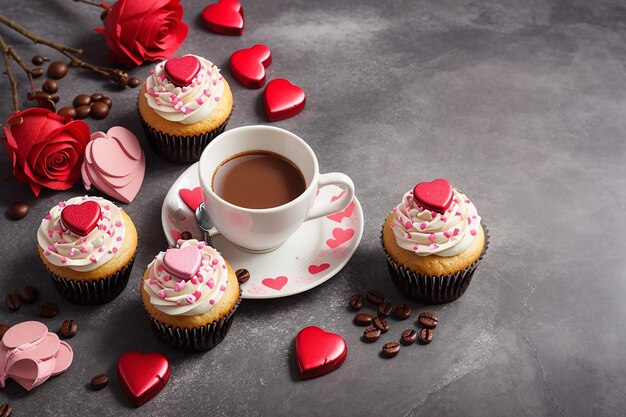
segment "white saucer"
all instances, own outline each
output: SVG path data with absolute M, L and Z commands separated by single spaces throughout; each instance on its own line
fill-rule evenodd
M 355 196 L 352 204 L 344 211 L 330 216 L 306 222 L 279 248 L 269 253 L 255 254 L 245 252 L 219 235 L 212 237 L 213 244 L 230 263 L 234 269 L 244 268 L 248 270 L 251 276 L 249 281 L 241 285 L 243 299 L 261 299 L 285 297 L 303 292 L 322 284 L 339 272 L 355 252 L 361 239 L 364 226 L 364 219 L 361 205 Z M 194 214 L 179 196 L 179 190 L 184 189 L 192 190 L 199 186 L 198 168 L 196 163 L 189 167 L 174 183 L 168 192 L 163 203 L 161 214 L 163 229 L 170 246 L 174 246 L 181 233 L 188 230 L 195 239 L 202 239 L 202 234 L 196 223 Z M 320 189 L 317 198 L 330 201 L 343 191 L 337 186 L 328 186 Z

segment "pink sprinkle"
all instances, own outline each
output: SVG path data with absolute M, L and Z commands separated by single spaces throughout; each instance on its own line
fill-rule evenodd
M 212 305 L 216 304 L 215 303 L 215 300 L 211 299 L 210 301 L 209 299 L 209 303 Z
M 419 247 L 418 244 L 416 244 L 413 246 L 413 250 L 416 251 L 417 251 Z
M 122 237 L 120 236 L 119 235 L 116 239 L 116 241 L 119 241 L 117 242 L 122 241 Z
M 158 293 L 159 297 L 163 298 L 164 299 L 166 298 L 166 294 L 164 290 L 160 290 Z
M 164 270 L 164 266 L 161 264 L 157 266 L 157 270 L 158 272 L 162 272 Z
M 405 228 L 408 229 L 412 228 L 413 225 L 411 221 L 407 221 L 405 224 Z
M 189 304 L 193 304 L 196 300 L 196 297 L 192 295 L 188 295 L 186 298 L 186 300 Z
M 475 215 L 470 216 L 473 218 L 471 219 L 475 219 L 478 217 Z
M 67 261 L 67 258 L 65 257 L 61 257 L 61 261 L 64 265 Z
M 207 284 L 211 290 L 212 288 L 213 290 L 214 285 L 214 281 L 212 277 L 207 283 Z
M 202 249 L 207 246 L 205 242 L 201 241 L 198 244 L 198 249 Z
M 434 250 L 434 249 L 438 249 L 439 247 L 438 245 L 433 243 L 433 245 L 432 243 L 429 247 L 429 249 Z
M 216 96 L 215 99 L 215 100 L 217 103 L 220 99 L 220 97 Z
M 220 286 L 220 291 L 225 291 L 226 289 L 227 288 L 223 285 Z
M 448 231 L 444 231 L 443 234 L 446 238 L 450 238 L 451 236 L 450 232 Z
M 91 262 L 93 263 L 97 263 L 97 260 L 95 256 L 96 255 L 92 255 L 90 258 Z
M 434 211 L 430 211 L 431 216 L 432 218 L 436 218 L 438 214 L 438 213 Z
M 206 97 L 210 97 L 211 96 L 211 92 L 207 89 L 205 89 L 203 93 Z
M 103 208 L 106 210 L 110 210 L 110 206 L 107 204 L 108 205 L 104 205 Z
M 166 282 L 170 281 L 171 279 L 172 278 L 168 275 L 166 275 L 163 277 L 163 281 Z
M 52 235 L 53 237 L 54 231 L 50 230 L 49 229 L 48 234 L 51 239 Z
M 463 214 L 461 212 L 457 211 L 455 214 L 455 216 L 460 216 Z
M 69 251 L 69 255 L 70 257 L 74 257 L 75 253 L 75 249 L 73 248 L 72 247 Z
M 176 301 L 176 305 L 179 306 L 181 305 L 180 301 Z
M 53 246 L 49 245 L 47 249 L 52 252 L 55 252 L 55 248 Z
M 196 285 L 198 284 L 198 279 L 195 277 L 194 277 L 190 280 L 191 284 Z
M 427 224 L 424 222 L 420 224 L 420 229 L 423 230 L 427 227 Z
M 397 207 L 394 207 L 392 211 L 392 212 L 396 212 L 397 211 Z
M 48 214 L 43 218 L 46 220 L 51 220 L 51 216 L 52 215 Z
M 213 84 L 214 86 L 217 85 L 217 81 L 218 82 L 215 78 L 213 81 Z
M 199 299 L 201 297 L 201 293 L 200 291 L 196 291 L 192 294 L 197 298 L 195 299 Z
M 220 262 L 216 259 L 213 259 L 211 263 L 211 265 L 215 266 L 216 265 Z
M 154 74 L 155 72 L 155 70 L 153 69 L 149 71 L 151 72 L 149 73 Z
M 117 247 L 113 247 L 112 249 L 113 253 L 117 253 L 118 252 L 118 248 Z
M 199 97 L 195 99 L 197 100 L 195 100 L 198 105 L 202 105 L 204 102 L 204 100 L 202 96 Z
M 48 256 L 52 253 L 48 250 L 45 250 L 44 253 L 45 256 Z
M 120 226 L 121 228 L 122 224 L 121 220 L 118 220 L 115 224 L 115 226 L 119 228 Z
M 187 88 L 186 87 L 182 87 L 181 90 L 182 92 L 186 92 L 187 90 Z
M 405 233 L 404 238 L 405 239 L 410 239 L 411 235 L 409 233 Z
M 161 102 L 157 100 L 156 103 L 157 106 L 161 106 Z
M 472 219 L 469 217 L 467 219 L 468 224 L 471 224 Z
M 66 205 L 66 203 L 62 201 L 63 202 L 59 202 L 58 205 L 60 208 L 64 208 Z
M 199 283 L 203 283 L 204 280 L 202 276 L 198 276 L 198 279 Z
M 222 267 L 222 269 L 226 269 L 226 265 L 223 264 Z
M 446 222 L 447 220 L 448 219 L 444 216 L 441 216 L 441 220 L 442 222 Z
M 478 233 L 477 232 L 475 229 L 471 229 L 470 232 L 471 235 L 474 236 Z
M 149 280 L 149 284 L 151 285 L 155 285 L 157 284 L 157 280 L 153 278 Z
M 469 204 L 470 202 L 470 200 L 469 199 L 465 199 L 465 203 Z
M 429 241 L 434 242 L 436 241 L 436 235 L 434 233 L 430 233 L 432 234 L 429 234 L 428 239 Z
M 179 281 L 181 282 L 177 282 L 174 286 L 174 289 L 177 291 L 179 291 L 185 287 L 185 282 L 183 281 Z
M 102 246 L 98 248 L 98 252 L 102 252 L 106 249 L 104 248 L 106 247 Z
M 81 246 L 80 251 L 82 253 L 87 253 L 87 250 L 85 246 Z
M 461 231 L 457 228 L 455 228 L 453 232 L 453 236 L 457 236 L 460 232 Z

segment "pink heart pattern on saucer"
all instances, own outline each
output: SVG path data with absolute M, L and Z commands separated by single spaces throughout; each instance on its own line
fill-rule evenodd
M 125 203 L 130 203 L 138 193 L 143 182 L 145 171 L 145 157 L 138 140 L 130 130 L 120 126 L 113 126 L 106 132 L 97 132 L 93 133 L 85 151 L 85 158 L 81 170 L 83 182 L 86 190 L 90 190 L 92 186 L 109 196 Z
M 58 375 L 66 371 L 72 363 L 73 357 L 73 349 L 65 342 L 60 340 L 56 334 L 48 331 L 46 324 L 35 321 L 27 321 L 12 326 L 5 334 L 0 342 L 0 387 L 4 387 L 7 378 L 11 378 L 28 391 L 42 384 L 52 376 Z

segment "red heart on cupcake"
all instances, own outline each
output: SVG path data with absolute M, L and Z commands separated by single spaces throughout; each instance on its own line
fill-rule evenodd
M 169 380 L 170 370 L 169 362 L 165 356 L 159 353 L 153 352 L 145 354 L 139 352 L 131 351 L 125 353 L 119 358 L 118 365 L 118 377 L 122 389 L 129 399 L 137 408 L 152 398 L 159 393 Z
M 442 178 L 427 182 L 418 183 L 413 190 L 413 197 L 417 204 L 429 210 L 444 214 L 452 202 L 453 194 L 453 189 L 450 183 L 446 180 Z
M 177 86 L 182 87 L 189 85 L 201 69 L 200 61 L 194 56 L 190 55 L 188 55 L 178 58 L 172 58 L 166 61 L 164 68 L 167 79 Z
M 275 121 L 285 119 L 294 116 L 303 110 L 305 106 L 306 98 L 305 92 L 299 87 L 284 79 L 279 78 L 271 81 L 267 86 L 264 93 L 264 105 L 266 116 L 269 121 Z
M 238 36 L 243 34 L 244 28 L 244 18 L 243 9 L 238 0 L 219 0 L 218 2 L 209 5 L 202 11 L 202 20 L 205 27 L 213 32 L 227 35 Z
M 86 201 L 80 204 L 74 204 L 68 205 L 61 211 L 61 220 L 67 229 L 80 236 L 87 236 L 96 226 L 101 217 L 101 209 L 99 204 L 94 201 Z
M 266 74 L 265 68 L 271 64 L 272 58 L 270 48 L 262 44 L 257 44 L 249 48 L 238 50 L 231 55 L 230 60 L 230 69 L 232 74 L 240 83 L 249 88 L 260 88 L 265 84 Z
M 320 376 L 333 371 L 341 366 L 347 357 L 347 348 L 345 340 L 340 336 L 336 334 L 327 332 L 316 326 L 310 326 L 301 330 L 296 337 L 295 342 L 295 351 L 300 374 L 304 378 L 310 378 Z

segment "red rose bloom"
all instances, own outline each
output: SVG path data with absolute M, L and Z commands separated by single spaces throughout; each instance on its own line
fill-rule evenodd
M 9 117 L 6 122 L 10 127 L 3 127 L 6 138 L 3 146 L 13 165 L 13 173 L 17 180 L 28 184 L 36 196 L 40 193 L 42 187 L 58 190 L 67 190 L 82 176 L 80 171 L 84 156 L 85 148 L 90 138 L 90 129 L 85 122 L 78 120 L 65 123 L 65 118 L 49 110 L 41 108 L 28 108 Z
M 104 35 L 106 43 L 110 50 L 111 60 L 127 66 L 140 65 L 146 61 L 154 61 L 172 57 L 186 37 L 188 32 L 188 25 L 182 21 L 183 8 L 179 0 L 119 0 L 111 6 L 103 22 L 105 28 L 97 28 L 96 31 Z

